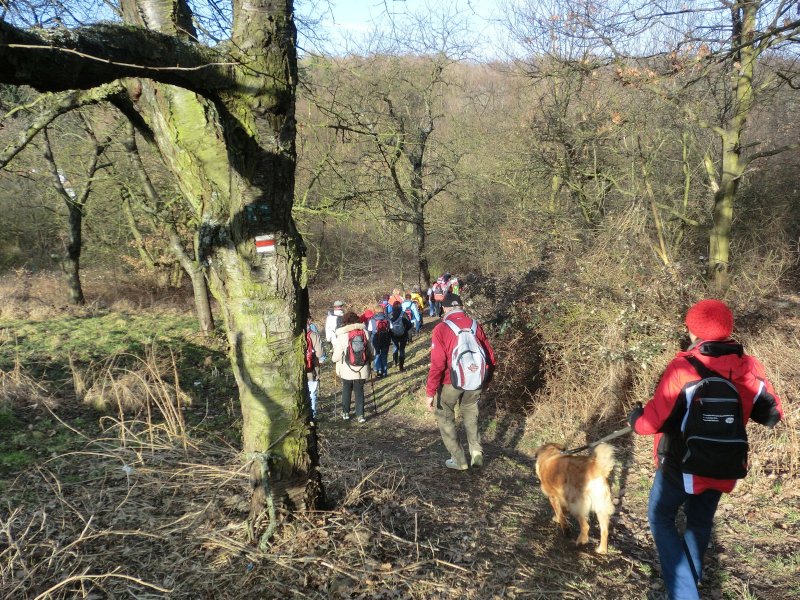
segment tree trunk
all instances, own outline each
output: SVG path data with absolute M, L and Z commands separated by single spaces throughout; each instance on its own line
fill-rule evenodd
M 710 236 L 709 265 L 709 275 L 714 286 L 719 292 L 727 289 L 729 282 L 729 260 L 731 229 L 733 218 L 734 203 L 741 174 L 738 145 L 739 135 L 735 135 L 736 141 L 724 140 L 723 147 L 722 174 L 720 178 L 719 187 L 714 196 L 713 217 L 713 224 Z
M 756 28 L 756 17 L 760 2 L 743 1 L 734 3 L 731 8 L 733 26 L 732 47 L 740 46 L 730 64 L 732 85 L 735 95 L 732 118 L 728 126 L 721 134 L 722 148 L 722 165 L 718 188 L 714 194 L 713 225 L 710 237 L 709 262 L 709 274 L 717 291 L 724 291 L 729 286 L 729 260 L 730 242 L 734 203 L 745 165 L 741 157 L 741 140 L 754 100 L 753 80 L 758 50 L 750 43 Z
M 66 255 L 64 262 L 64 268 L 70 301 L 74 304 L 79 305 L 84 305 L 85 301 L 80 278 L 80 262 L 82 239 L 82 219 L 83 215 L 82 208 L 74 203 L 67 203 L 69 216 L 69 238 Z
M 171 251 L 175 255 L 182 270 L 189 275 L 193 290 L 193 299 L 200 329 L 205 336 L 213 332 L 215 326 L 209 298 L 209 291 L 204 270 L 200 262 L 191 258 L 184 249 L 181 239 L 175 227 L 170 222 L 167 226 Z
M 194 302 L 201 332 L 205 335 L 210 335 L 214 330 L 215 326 L 211 307 L 208 287 L 203 269 L 199 265 L 188 272 L 192 285 Z
M 424 214 L 418 214 L 414 224 L 414 235 L 416 243 L 416 249 L 418 260 L 418 283 L 422 286 L 427 286 L 431 281 L 429 266 L 427 255 L 426 234 Z
M 234 11 L 233 39 L 251 52 L 241 57 L 247 68 L 238 73 L 239 85 L 214 101 L 187 90 L 145 80 L 131 85 L 138 109 L 153 130 L 155 142 L 182 191 L 198 213 L 200 260 L 209 262 L 211 288 L 220 305 L 227 331 L 232 367 L 238 385 L 243 419 L 244 454 L 251 461 L 252 509 L 253 515 L 268 507 L 272 520 L 261 541 L 267 541 L 275 526 L 275 510 L 279 505 L 291 511 L 315 508 L 322 497 L 314 429 L 309 427 L 310 411 L 304 376 L 304 330 L 308 307 L 305 293 L 304 248 L 291 216 L 294 188 L 295 146 L 294 93 L 296 78 L 295 34 L 289 1 L 251 0 L 247 10 Z M 179 36 L 173 17 L 177 13 L 153 0 L 123 1 L 126 21 L 136 23 L 146 17 L 146 27 Z M 257 253 L 256 236 L 275 244 Z M 138 5 L 147 5 L 148 11 L 137 10 Z

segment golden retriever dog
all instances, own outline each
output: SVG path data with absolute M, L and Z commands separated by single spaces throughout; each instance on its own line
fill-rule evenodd
M 588 518 L 591 512 L 596 513 L 599 523 L 601 536 L 596 551 L 602 554 L 607 552 L 609 520 L 614 511 L 608 479 L 615 465 L 613 447 L 605 443 L 595 446 L 592 456 L 583 456 L 563 454 L 563 447 L 553 444 L 546 444 L 536 449 L 536 473 L 540 481 L 543 493 L 548 498 L 555 513 L 553 520 L 565 531 L 568 526 L 565 511 L 573 515 L 578 521 L 581 530 L 575 544 L 585 544 L 589 542 L 588 532 L 589 526 Z

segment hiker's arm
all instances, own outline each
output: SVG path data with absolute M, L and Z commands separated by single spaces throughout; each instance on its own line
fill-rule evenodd
M 443 381 L 446 367 L 446 356 L 442 333 L 444 326 L 437 326 L 434 330 L 432 337 L 431 350 L 431 360 L 428 378 L 426 388 L 426 393 L 428 398 L 436 396 L 437 392 Z
M 668 365 L 661 378 L 652 399 L 648 402 L 639 415 L 630 422 L 632 428 L 637 434 L 650 435 L 660 432 L 662 427 L 672 413 L 674 407 L 682 388 L 681 378 L 674 361 Z
M 491 366 L 492 372 L 496 366 L 496 360 L 493 348 L 486 335 L 481 325 L 479 323 L 476 333 L 476 337 L 481 345 L 483 346 L 486 351 L 489 362 Z
M 771 428 L 783 419 L 784 414 L 780 399 L 774 389 L 771 382 L 767 379 L 765 370 L 762 364 L 755 357 L 747 356 L 750 363 L 750 369 L 762 385 L 761 389 L 755 398 L 750 416 L 756 422 Z

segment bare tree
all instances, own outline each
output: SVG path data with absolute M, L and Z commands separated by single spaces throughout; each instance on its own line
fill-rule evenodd
M 139 150 L 133 125 L 129 122 L 123 140 L 123 144 L 134 172 L 138 179 L 141 190 L 147 200 L 145 207 L 156 223 L 165 229 L 168 239 L 170 251 L 191 280 L 195 307 L 201 331 L 208 336 L 214 329 L 214 321 L 210 301 L 205 269 L 198 255 L 198 237 L 194 236 L 192 253 L 186 251 L 177 225 L 167 210 L 160 194 L 153 183 L 143 163 Z
M 453 68 L 468 55 L 470 46 L 465 40 L 465 23 L 462 15 L 445 10 L 419 15 L 412 14 L 393 21 L 390 35 L 373 37 L 368 46 L 359 49 L 364 58 L 347 57 L 334 62 L 333 77 L 312 83 L 313 100 L 326 119 L 326 125 L 338 132 L 340 138 L 354 142 L 351 151 L 342 158 L 344 168 L 331 165 L 341 177 L 350 179 L 342 186 L 347 197 L 379 206 L 386 218 L 403 232 L 407 229 L 413 241 L 419 281 L 430 282 L 429 229 L 429 213 L 432 202 L 452 190 L 457 179 L 457 166 L 464 152 L 436 131 L 452 118 L 444 101 L 446 88 L 455 85 Z
M 735 201 L 741 180 L 752 162 L 799 146 L 788 144 L 768 148 L 746 127 L 753 109 L 779 86 L 793 81 L 800 31 L 800 20 L 792 11 L 797 2 L 786 0 L 706 0 L 689 4 L 680 1 L 600 3 L 593 0 L 574 2 L 553 1 L 528 5 L 514 14 L 519 23 L 548 23 L 549 39 L 556 45 L 571 44 L 581 48 L 581 55 L 569 57 L 574 64 L 590 68 L 613 67 L 621 81 L 671 103 L 681 113 L 717 137 L 718 150 L 703 157 L 708 183 L 713 192 L 712 227 L 709 238 L 709 271 L 716 286 L 721 289 L 728 286 L 731 234 Z M 711 98 L 718 101 L 716 113 L 708 113 L 708 102 Z M 704 103 L 691 102 L 691 94 L 703 93 Z M 786 68 L 770 65 L 770 59 L 780 57 Z M 745 138 L 748 134 L 755 138 L 748 142 Z
M 66 278 L 71 303 L 81 305 L 86 303 L 80 279 L 80 260 L 82 248 L 83 223 L 84 213 L 94 180 L 100 168 L 99 160 L 112 140 L 107 136 L 102 142 L 98 139 L 90 122 L 81 114 L 84 130 L 91 143 L 92 151 L 86 168 L 85 179 L 82 190 L 77 191 L 64 168 L 58 166 L 53 150 L 53 146 L 47 127 L 43 129 L 45 144 L 44 156 L 50 169 L 53 187 L 66 206 L 68 214 L 68 239 L 65 256 L 62 263 Z

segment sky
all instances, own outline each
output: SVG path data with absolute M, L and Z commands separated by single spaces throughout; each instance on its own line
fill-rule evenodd
M 481 57 L 494 57 L 493 42 L 506 35 L 494 21 L 501 16 L 498 0 L 306 0 L 300 10 L 322 19 L 315 29 L 324 33 L 327 38 L 326 51 L 337 54 L 343 54 L 353 50 L 353 42 L 362 41 L 377 28 L 387 32 L 393 22 L 400 23 L 418 14 L 426 15 L 448 12 L 461 18 L 473 34 L 479 47 L 476 52 Z

